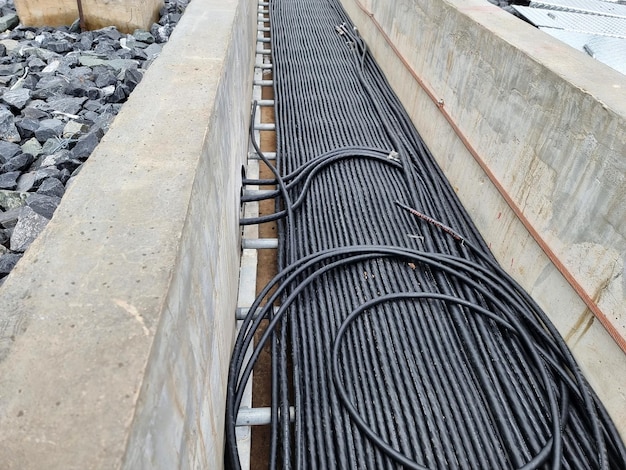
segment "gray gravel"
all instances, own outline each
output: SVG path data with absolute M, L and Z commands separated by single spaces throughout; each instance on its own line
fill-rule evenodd
M 114 26 L 94 31 L 81 32 L 77 21 L 71 26 L 56 28 L 46 27 L 42 28 L 24 27 L 19 23 L 12 0 L 0 0 L 0 285 L 28 247 L 50 220 L 67 187 L 104 135 L 123 104 L 140 81 L 145 71 L 159 54 L 190 0 L 166 0 L 158 23 L 153 24 L 149 31 L 138 30 L 131 34 L 120 33 Z

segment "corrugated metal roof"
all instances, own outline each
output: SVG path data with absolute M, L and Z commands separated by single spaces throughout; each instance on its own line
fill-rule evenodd
M 626 75 L 626 39 L 610 37 L 596 36 L 589 41 L 585 46 L 587 52 L 591 54 L 593 57 Z
M 563 42 L 577 49 L 590 55 L 599 61 L 626 75 L 626 39 L 594 35 L 587 33 L 582 33 L 550 28 L 541 27 L 540 29 Z
M 561 11 L 585 13 L 607 16 L 626 18 L 626 5 L 594 0 L 534 0 L 530 2 L 530 7 Z
M 586 52 L 584 46 L 596 35 L 585 33 L 575 32 L 552 28 L 540 27 L 539 29 L 549 34 L 559 40 L 582 52 Z
M 571 31 L 584 32 L 599 35 L 626 38 L 626 18 L 613 17 L 593 15 L 582 13 L 578 13 L 550 10 L 513 5 L 513 8 L 535 25 L 541 27 L 546 27 Z

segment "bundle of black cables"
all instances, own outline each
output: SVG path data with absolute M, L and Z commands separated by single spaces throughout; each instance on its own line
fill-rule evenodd
M 279 222 L 279 274 L 268 284 L 250 309 L 235 345 L 229 376 L 226 417 L 227 467 L 240 469 L 234 425 L 245 387 L 264 346 L 272 350 L 272 414 L 269 468 L 317 468 L 507 469 L 511 468 L 626 469 L 626 450 L 614 426 L 556 329 L 534 301 L 499 267 L 341 7 L 335 0 L 270 0 L 270 14 L 277 136 L 277 162 L 274 179 L 244 183 L 276 183 L 277 214 L 242 223 Z M 266 323 L 262 339 L 251 347 L 255 333 Z

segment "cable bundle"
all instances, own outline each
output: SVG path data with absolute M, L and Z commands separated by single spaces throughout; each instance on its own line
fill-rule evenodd
M 256 223 L 279 219 L 279 272 L 250 309 L 235 345 L 229 377 L 227 404 L 227 465 L 239 469 L 234 426 L 244 387 L 263 346 L 272 350 L 272 420 L 270 468 L 327 468 L 498 469 L 503 468 L 626 469 L 626 450 L 608 416 L 584 378 L 562 338 L 535 302 L 498 266 L 359 37 L 340 6 L 333 0 L 270 0 L 277 137 L 276 179 L 262 183 L 277 183 L 277 215 L 241 222 Z M 262 322 L 270 323 L 250 358 L 245 354 Z

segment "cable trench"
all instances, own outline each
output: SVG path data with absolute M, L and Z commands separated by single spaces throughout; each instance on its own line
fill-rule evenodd
M 279 220 L 279 273 L 254 302 L 236 340 L 229 373 L 226 418 L 226 467 L 240 468 L 235 435 L 235 423 L 244 386 L 263 347 L 272 347 L 272 411 L 270 468 L 441 469 L 533 468 L 560 469 L 626 469 L 626 450 L 604 408 L 584 378 L 562 338 L 538 306 L 497 263 L 415 129 L 346 14 L 335 0 L 273 0 L 269 1 L 275 103 L 277 154 L 275 179 L 263 183 L 276 183 L 276 216 L 241 221 L 245 224 Z M 249 359 L 244 356 L 260 323 L 266 319 L 270 323 Z

